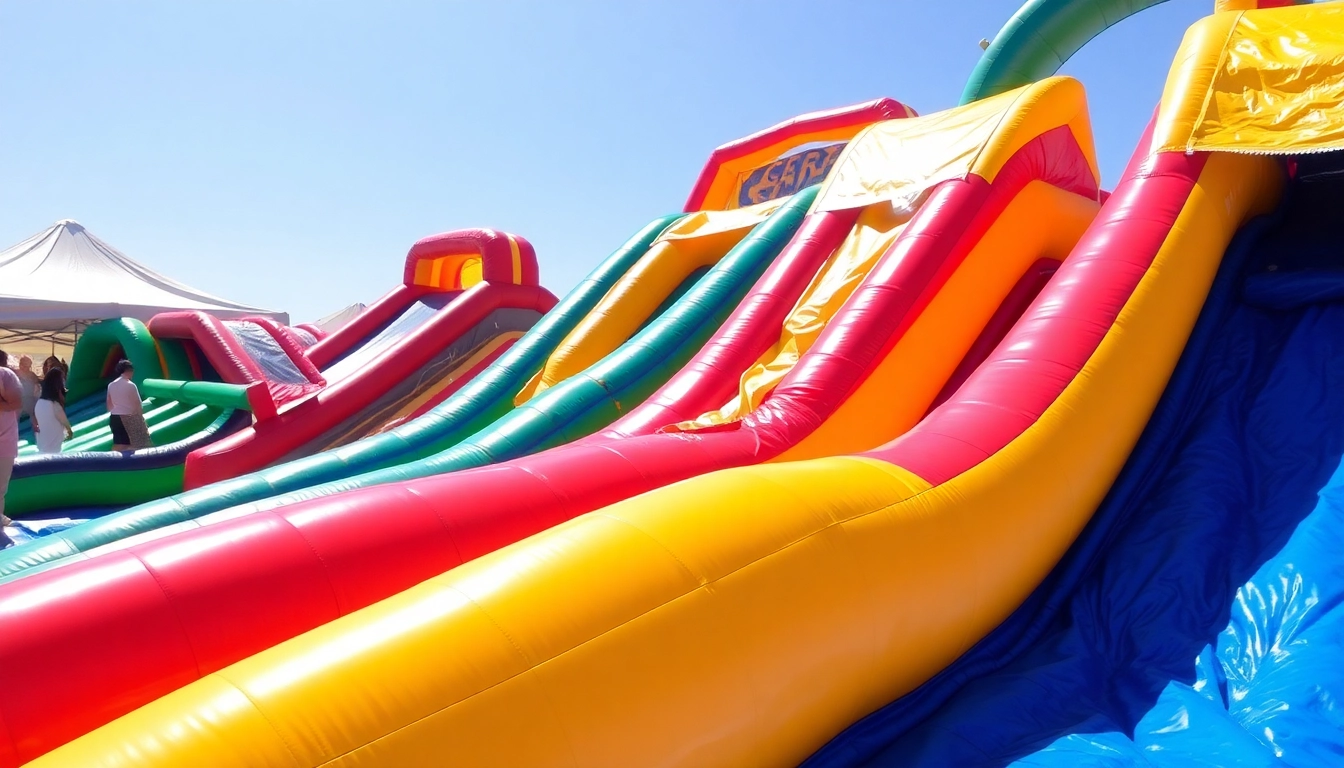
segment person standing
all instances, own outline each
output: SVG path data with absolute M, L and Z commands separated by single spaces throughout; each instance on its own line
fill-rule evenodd
M 73 437 L 73 431 L 63 408 L 65 400 L 64 372 L 59 368 L 53 368 L 41 381 L 41 396 L 35 408 L 36 419 L 35 426 L 42 428 L 37 433 L 37 445 L 40 453 L 60 453 L 63 441 Z
M 22 408 L 22 387 L 18 375 L 8 367 L 8 356 L 0 350 L 0 526 L 8 526 L 12 521 L 4 513 L 4 501 L 15 460 L 18 455 L 18 416 Z M 0 548 L 8 547 L 13 543 L 4 532 L 0 530 Z
M 113 451 L 132 451 L 152 446 L 143 414 L 142 403 L 138 389 L 132 380 L 134 368 L 130 361 L 123 359 L 117 363 L 115 370 L 117 377 L 108 385 L 106 403 L 113 440 Z
M 37 373 L 33 370 L 33 361 L 31 356 L 24 354 L 19 357 L 19 368 L 17 374 L 22 386 L 21 392 L 23 404 L 22 413 L 28 416 L 30 424 L 37 433 L 36 421 L 34 418 L 35 408 L 39 395 L 41 380 Z

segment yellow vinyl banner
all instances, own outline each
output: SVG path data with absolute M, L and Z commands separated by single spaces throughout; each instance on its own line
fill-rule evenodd
M 1337 3 L 1217 14 L 1201 20 L 1188 30 L 1169 75 L 1154 139 L 1159 151 L 1218 151 L 1295 154 L 1344 148 L 1344 8 Z

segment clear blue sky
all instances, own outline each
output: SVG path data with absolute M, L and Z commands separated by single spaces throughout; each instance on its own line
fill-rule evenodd
M 406 249 L 419 237 L 460 227 L 493 227 L 521 234 L 537 246 L 543 284 L 561 295 L 650 218 L 679 208 L 708 154 L 717 145 L 801 113 L 890 95 L 927 114 L 954 105 L 981 49 L 1018 6 L 1017 0 L 683 0 L 672 2 L 497 0 L 414 2 L 247 0 L 128 2 L 44 0 L 0 5 L 0 244 L 16 242 L 62 218 L 74 218 L 127 254 L 183 282 L 228 298 L 290 312 L 295 322 L 310 320 L 354 301 L 372 301 L 397 283 Z M 1212 9 L 1214 0 L 1172 0 L 1119 24 L 1092 43 L 1064 69 L 1087 85 L 1105 182 L 1113 186 L 1158 98 L 1167 69 L 1185 27 Z

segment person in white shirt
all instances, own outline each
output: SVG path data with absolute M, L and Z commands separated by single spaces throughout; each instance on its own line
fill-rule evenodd
M 42 453 L 60 453 L 64 440 L 73 438 L 72 428 L 64 411 L 65 392 L 63 369 L 57 368 L 48 372 L 41 382 L 41 396 L 36 405 L 34 426 L 38 450 Z
M 4 499 L 12 472 L 14 462 L 18 454 L 18 416 L 23 407 L 22 386 L 18 376 L 8 365 L 8 356 L 0 350 L 0 526 L 8 526 L 12 521 L 4 513 Z M 0 530 L 0 548 L 8 547 L 13 543 L 4 532 Z
M 107 387 L 106 403 L 113 440 L 113 451 L 131 451 L 146 448 L 152 445 L 143 413 L 141 398 L 136 385 L 132 380 L 134 368 L 131 362 L 124 359 L 118 362 L 115 369 L 117 376 Z

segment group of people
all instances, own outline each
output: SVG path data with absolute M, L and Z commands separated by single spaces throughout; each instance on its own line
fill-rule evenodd
M 18 453 L 20 413 L 29 415 L 39 452 L 58 453 L 64 441 L 73 437 L 73 431 L 64 411 L 67 369 L 59 359 L 53 356 L 44 361 L 41 376 L 34 372 L 32 359 L 26 355 L 20 356 L 18 372 L 5 365 L 9 357 L 0 350 L 0 528 L 13 522 L 4 513 L 4 498 Z M 105 401 L 108 411 L 114 451 L 129 451 L 150 447 L 151 443 L 138 390 L 133 380 L 134 366 L 127 360 L 121 360 L 115 368 L 116 377 L 108 387 Z M 0 530 L 0 549 L 13 542 Z
M 43 363 L 41 376 L 34 372 L 32 357 L 23 354 L 19 359 L 19 368 L 17 375 L 21 386 L 22 412 L 29 417 L 38 450 L 42 453 L 59 453 L 64 440 L 73 438 L 73 431 L 64 411 L 66 388 L 66 368 L 56 356 L 48 357 Z

